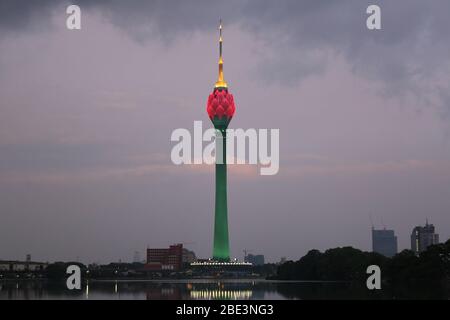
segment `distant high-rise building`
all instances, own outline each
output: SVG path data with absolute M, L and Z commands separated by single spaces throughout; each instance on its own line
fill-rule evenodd
M 394 230 L 389 230 L 385 229 L 377 230 L 372 227 L 372 248 L 373 252 L 379 253 L 387 257 L 393 257 L 397 252 L 397 238 L 395 235 Z
M 245 262 L 247 262 L 252 263 L 252 264 L 257 266 L 260 265 L 264 265 L 265 261 L 265 259 L 264 255 L 259 255 L 248 254 L 245 258 Z
M 439 243 L 439 235 L 435 233 L 435 228 L 433 224 L 428 224 L 428 220 L 425 226 L 416 226 L 413 230 L 411 234 L 411 250 L 418 254 L 426 250 L 430 246 Z

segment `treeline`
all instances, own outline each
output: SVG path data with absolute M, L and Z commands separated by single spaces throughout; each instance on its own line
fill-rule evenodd
M 289 261 L 278 267 L 277 272 L 277 280 L 330 281 L 348 281 L 365 285 L 367 277 L 366 270 L 369 265 L 378 265 L 381 269 L 381 276 L 384 287 L 390 290 L 393 296 L 402 296 L 410 290 L 430 291 L 438 296 L 449 297 L 450 261 L 450 239 L 445 243 L 431 246 L 417 257 L 411 250 L 405 250 L 390 258 L 385 257 L 376 253 L 366 252 L 350 247 L 336 248 L 327 250 L 323 253 L 317 250 L 312 250 L 296 262 Z

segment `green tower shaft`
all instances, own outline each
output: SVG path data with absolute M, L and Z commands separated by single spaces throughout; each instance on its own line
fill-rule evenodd
M 213 260 L 226 261 L 230 260 L 229 244 L 228 225 L 227 200 L 227 174 L 226 151 L 226 129 L 216 129 L 216 145 L 215 184 L 215 216 L 214 233 Z M 220 154 L 220 149 L 222 149 L 222 154 Z

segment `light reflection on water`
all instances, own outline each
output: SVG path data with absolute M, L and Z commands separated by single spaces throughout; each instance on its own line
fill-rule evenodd
M 302 297 L 289 294 L 289 287 L 295 292 L 298 286 L 310 286 L 310 284 L 292 282 L 288 283 L 260 280 L 203 280 L 178 280 L 156 281 L 97 281 L 91 280 L 83 285 L 82 290 L 69 290 L 61 283 L 56 284 L 43 281 L 28 280 L 16 281 L 0 281 L 0 300 L 19 300 L 76 299 L 88 299 L 93 300 L 116 299 L 124 300 L 129 299 L 168 300 L 187 300 L 191 299 L 198 300 L 245 300 L 256 299 L 260 300 L 269 299 L 297 299 Z
M 196 279 L 194 280 L 181 280 L 117 281 L 99 281 L 91 280 L 83 285 L 82 290 L 68 290 L 63 283 L 55 283 L 39 280 L 6 280 L 0 281 L 0 300 L 43 300 L 74 299 L 81 300 L 85 299 L 94 300 L 182 300 L 256 300 L 313 299 L 391 299 L 392 297 L 384 290 L 369 291 L 365 286 L 356 286 L 346 283 L 302 282 L 291 282 L 258 280 L 224 280 Z M 428 291 L 421 290 L 415 293 L 408 289 L 407 294 L 413 296 L 396 296 L 396 298 L 430 298 L 422 295 Z

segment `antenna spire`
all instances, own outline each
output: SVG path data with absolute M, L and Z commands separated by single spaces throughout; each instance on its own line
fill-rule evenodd
M 218 79 L 215 85 L 215 88 L 227 88 L 227 84 L 225 80 L 224 81 L 223 68 L 222 48 L 223 41 L 222 32 L 222 21 L 220 18 L 219 27 L 219 72 Z
M 222 44 L 223 40 L 222 35 L 222 21 L 220 18 L 219 27 L 219 57 L 222 57 Z

